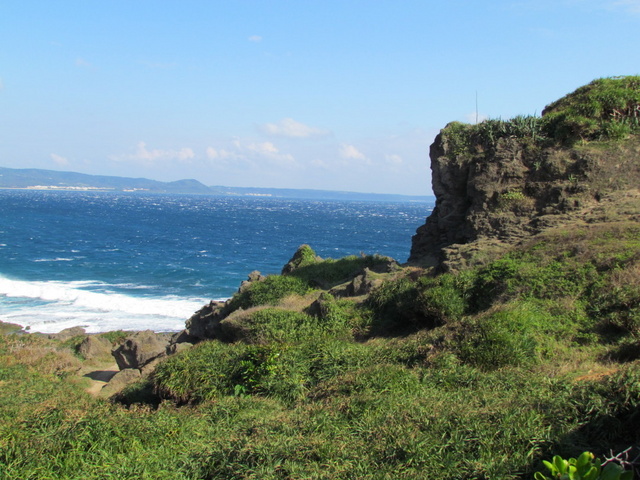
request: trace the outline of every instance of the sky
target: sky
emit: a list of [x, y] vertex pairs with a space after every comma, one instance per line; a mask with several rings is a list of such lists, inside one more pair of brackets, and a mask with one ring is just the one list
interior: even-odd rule
[[155, 0], [0, 0], [0, 166], [74, 171], [91, 174], [150, 178], [165, 181], [194, 178], [207, 185], [315, 189], [417, 195], [431, 195], [429, 147], [438, 131], [449, 122], [539, 114], [546, 105], [596, 78], [640, 74], [640, 0]]

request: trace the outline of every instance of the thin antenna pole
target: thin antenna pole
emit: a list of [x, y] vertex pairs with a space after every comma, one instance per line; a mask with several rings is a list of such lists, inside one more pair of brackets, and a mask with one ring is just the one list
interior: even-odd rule
[[476, 111], [475, 124], [478, 124], [478, 93], [476, 89], [476, 96], [475, 101]]

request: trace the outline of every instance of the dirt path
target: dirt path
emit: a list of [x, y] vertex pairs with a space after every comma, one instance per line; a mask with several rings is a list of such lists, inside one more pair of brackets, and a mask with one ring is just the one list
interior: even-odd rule
[[98, 396], [101, 390], [108, 382], [119, 370], [117, 365], [114, 361], [113, 363], [107, 363], [94, 366], [83, 367], [79, 373], [80, 376], [88, 379], [91, 385], [85, 390], [89, 393], [95, 396]]

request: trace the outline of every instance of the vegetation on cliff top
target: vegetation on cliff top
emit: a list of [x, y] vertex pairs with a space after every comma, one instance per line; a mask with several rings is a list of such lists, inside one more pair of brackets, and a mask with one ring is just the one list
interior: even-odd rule
[[494, 148], [500, 138], [529, 138], [535, 144], [545, 146], [557, 143], [565, 145], [579, 141], [606, 140], [620, 140], [640, 131], [640, 75], [597, 79], [547, 106], [543, 111], [541, 117], [533, 116], [517, 116], [509, 120], [489, 119], [473, 125], [456, 122], [449, 124], [445, 130], [453, 154], [460, 155], [467, 153], [473, 146], [481, 146], [486, 149]]
[[640, 223], [626, 208], [590, 222], [557, 225], [481, 265], [450, 273], [396, 264], [378, 255], [320, 260], [309, 246], [301, 248], [281, 274], [259, 279], [242, 288], [224, 308], [218, 338], [201, 342], [160, 362], [153, 374], [123, 391], [116, 402], [94, 399], [82, 392], [83, 381], [74, 374], [81, 361], [65, 343], [37, 336], [3, 333], [0, 343], [0, 477], [27, 479], [119, 478], [225, 479], [230, 478], [291, 479], [531, 479], [555, 453], [569, 459], [589, 450], [601, 458], [610, 453], [640, 447]]

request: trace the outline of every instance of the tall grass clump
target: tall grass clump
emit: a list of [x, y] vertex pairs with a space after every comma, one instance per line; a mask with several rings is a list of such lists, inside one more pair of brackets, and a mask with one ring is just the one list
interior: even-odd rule
[[543, 111], [544, 129], [548, 136], [564, 143], [570, 143], [580, 140], [593, 140], [622, 139], [633, 133], [640, 131], [640, 76], [624, 76], [597, 79], [547, 106]]
[[549, 314], [530, 302], [516, 302], [497, 311], [482, 315], [463, 325], [459, 343], [459, 355], [462, 360], [483, 370], [492, 370], [507, 366], [526, 366], [537, 362], [544, 349], [544, 343], [549, 340], [547, 334], [552, 328], [551, 320]]
[[221, 322], [220, 326], [223, 339], [230, 341], [243, 341], [249, 343], [258, 343], [262, 344], [274, 342], [281, 342], [296, 343], [307, 340], [327, 336], [335, 336], [350, 337], [350, 330], [345, 318], [325, 317], [312, 316], [305, 313], [277, 308], [266, 308], [234, 313]]
[[443, 131], [451, 156], [464, 156], [493, 151], [501, 139], [514, 138], [525, 140], [531, 145], [546, 146], [557, 142], [561, 144], [571, 145], [577, 141], [604, 140], [620, 140], [640, 131], [640, 76], [623, 76], [597, 79], [547, 106], [543, 111], [541, 117], [533, 116], [517, 116], [509, 120], [491, 119], [472, 125], [452, 121]]
[[374, 269], [379, 266], [385, 266], [394, 263], [390, 258], [378, 255], [357, 256], [353, 255], [337, 259], [328, 259], [318, 260], [310, 264], [303, 264], [288, 274], [292, 276], [303, 280], [311, 285], [327, 289], [345, 282], [362, 273], [365, 268]]
[[308, 283], [300, 278], [291, 276], [271, 275], [260, 281], [252, 282], [249, 286], [234, 295], [227, 305], [227, 311], [233, 311], [240, 308], [245, 309], [261, 305], [275, 305], [283, 298], [290, 295], [306, 295], [311, 289]]
[[509, 120], [489, 119], [477, 124], [465, 124], [458, 122], [453, 122], [447, 125], [443, 132], [451, 156], [465, 156], [494, 151], [498, 143], [501, 139], [515, 138], [520, 139], [528, 139], [531, 144], [541, 143], [546, 139], [543, 129], [543, 120], [536, 116], [517, 116]]

